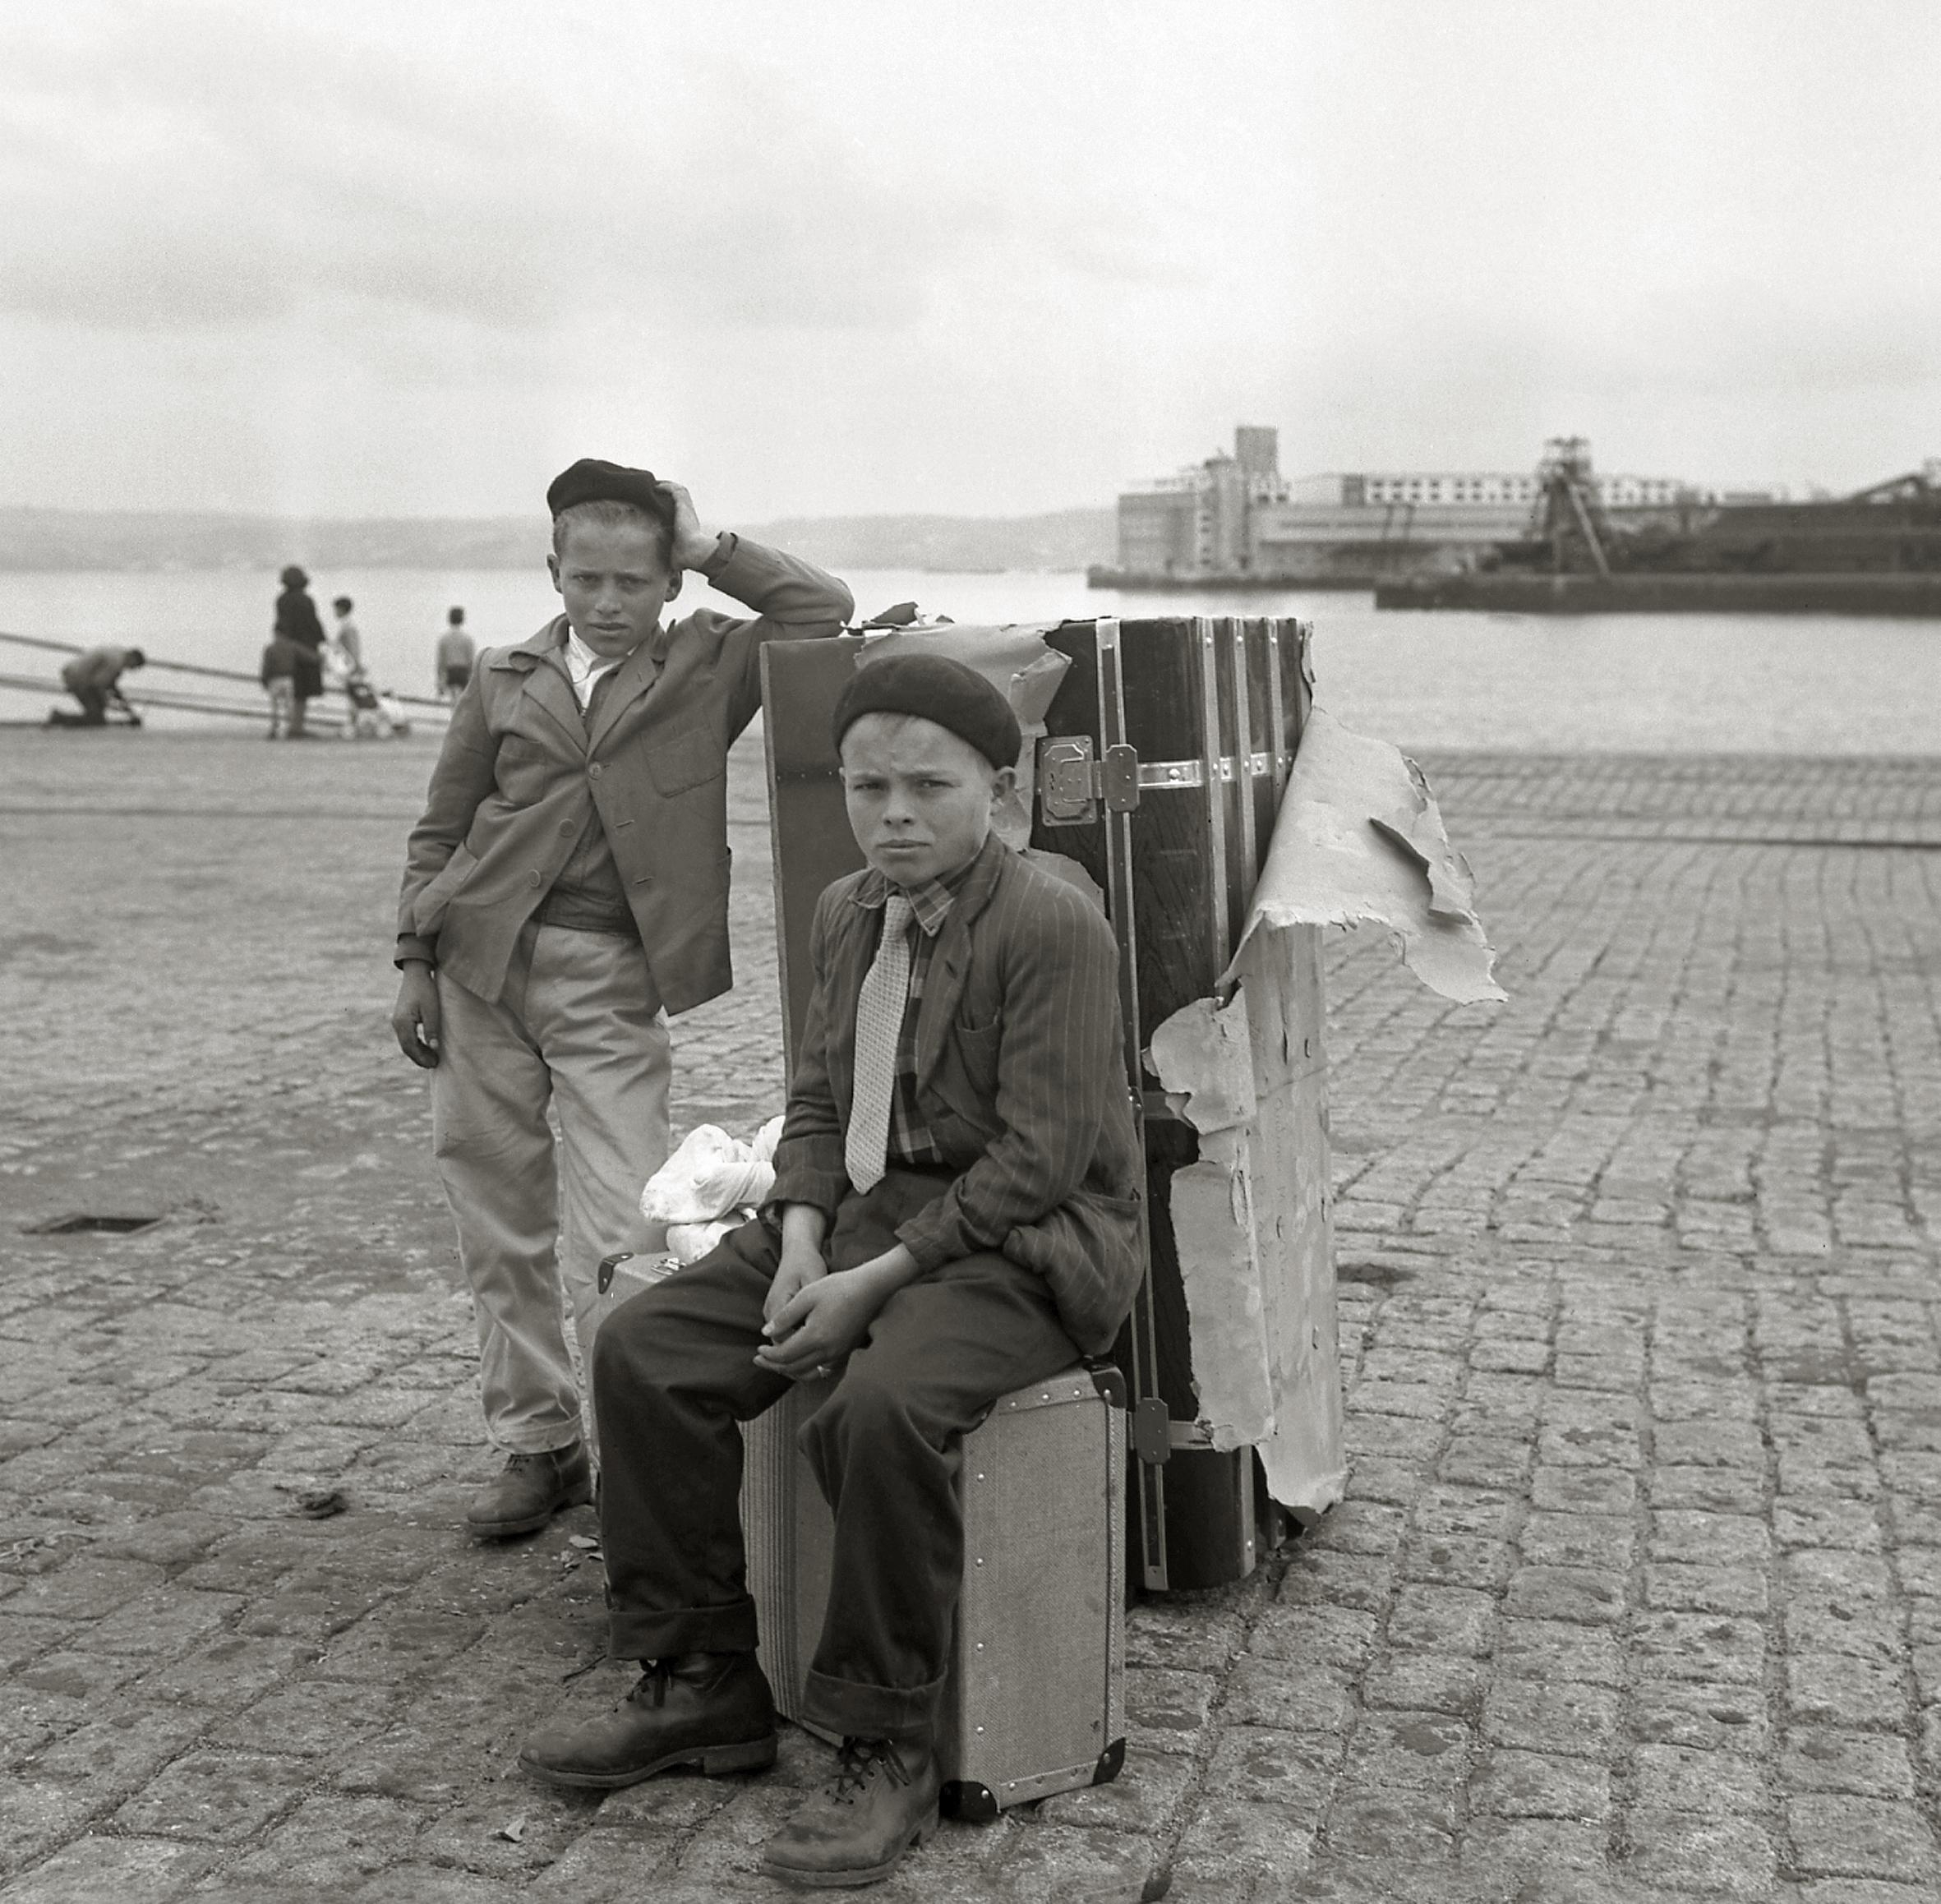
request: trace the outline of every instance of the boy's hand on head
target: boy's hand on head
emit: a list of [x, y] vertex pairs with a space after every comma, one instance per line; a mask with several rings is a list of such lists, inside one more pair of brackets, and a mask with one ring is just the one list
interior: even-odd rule
[[717, 532], [702, 526], [689, 491], [679, 483], [661, 479], [656, 486], [674, 503], [673, 556], [679, 569], [698, 569], [713, 555], [718, 542]]

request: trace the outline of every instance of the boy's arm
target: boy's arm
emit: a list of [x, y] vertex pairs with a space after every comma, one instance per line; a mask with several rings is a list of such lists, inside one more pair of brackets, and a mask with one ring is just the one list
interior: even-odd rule
[[469, 829], [478, 804], [494, 789], [496, 744], [486, 725], [480, 682], [476, 675], [457, 701], [430, 781], [424, 812], [408, 837], [404, 874], [400, 893], [395, 963], [413, 960], [435, 962], [436, 943], [417, 933], [415, 915], [417, 897], [445, 866]]
[[1040, 1220], [1078, 1190], [1096, 1148], [1097, 1133], [1113, 1103], [1129, 1089], [1121, 1057], [1117, 945], [1105, 919], [1075, 891], [1067, 904], [1034, 904], [1016, 914], [1003, 952], [1004, 976], [995, 1114], [1002, 1132], [940, 1197], [901, 1227], [897, 1233], [921, 1272], [980, 1251], [1001, 1249], [1012, 1229]]
[[791, 1204], [810, 1205], [831, 1219], [847, 1186], [842, 1127], [830, 1082], [828, 1061], [827, 948], [833, 902], [827, 890], [818, 901], [809, 936], [813, 990], [790, 1084], [783, 1132], [772, 1159], [777, 1175], [768, 1208]]

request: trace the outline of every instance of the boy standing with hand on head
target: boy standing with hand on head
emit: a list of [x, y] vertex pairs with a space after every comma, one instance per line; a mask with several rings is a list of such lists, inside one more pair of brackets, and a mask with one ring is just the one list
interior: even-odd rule
[[861, 666], [837, 704], [833, 723], [851, 824], [869, 866], [823, 892], [811, 936], [814, 981], [768, 1209], [700, 1261], [627, 1301], [606, 1320], [595, 1347], [611, 1653], [642, 1660], [647, 1673], [615, 1714], [532, 1740], [521, 1763], [553, 1783], [605, 1790], [685, 1763], [712, 1773], [765, 1767], [777, 1754], [772, 1692], [758, 1665], [739, 1514], [742, 1422], [762, 1413], [796, 1381], [846, 1366], [800, 1441], [835, 1516], [831, 1588], [802, 1717], [845, 1740], [837, 1776], [768, 1844], [763, 1872], [808, 1886], [858, 1885], [883, 1879], [936, 1825], [940, 1779], [935, 1734], [963, 1565], [963, 1518], [955, 1486], [961, 1439], [1003, 1395], [1110, 1348], [1141, 1275], [1136, 1186], [1143, 1175], [1122, 1053], [1116, 939], [1095, 900], [991, 834], [993, 813], [1013, 787], [1022, 735], [1004, 696], [971, 669], [942, 657], [906, 653]]
[[[548, 488], [555, 547], [548, 567], [565, 610], [526, 643], [486, 652], [458, 701], [406, 858], [395, 959], [403, 975], [391, 1024], [405, 1055], [432, 1072], [434, 1145], [477, 1316], [485, 1421], [508, 1464], [468, 1510], [468, 1530], [483, 1539], [530, 1533], [591, 1493], [579, 1395], [561, 1321], [562, 1285], [586, 1358], [596, 1307], [596, 1267], [604, 1255], [648, 1247], [637, 1197], [668, 1152], [671, 1049], [665, 1016], [701, 1005], [730, 986], [726, 754], [759, 706], [759, 648], [766, 640], [835, 635], [853, 607], [842, 584], [805, 562], [700, 524], [686, 489], [643, 471], [585, 459]], [[746, 620], [704, 610], [665, 626], [661, 617], [689, 569], [757, 612]], [[561, 1131], [556, 1164], [548, 1104]]]

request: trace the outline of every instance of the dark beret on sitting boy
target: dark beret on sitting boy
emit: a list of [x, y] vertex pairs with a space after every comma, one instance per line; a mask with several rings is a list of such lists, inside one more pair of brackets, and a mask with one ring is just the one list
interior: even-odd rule
[[926, 719], [959, 736], [998, 769], [1017, 767], [1024, 742], [1018, 719], [1003, 694], [982, 675], [959, 661], [937, 655], [902, 652], [860, 666], [837, 699], [832, 719], [832, 734], [838, 751], [848, 727], [865, 713], [897, 713]]

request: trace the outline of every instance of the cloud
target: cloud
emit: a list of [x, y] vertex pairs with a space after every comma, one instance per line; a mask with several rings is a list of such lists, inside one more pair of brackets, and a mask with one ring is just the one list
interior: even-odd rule
[[565, 35], [542, 49], [573, 63], [574, 86], [468, 63], [461, 83], [447, 83], [434, 44], [352, 35], [321, 17], [173, 7], [95, 17], [17, 49], [0, 124], [0, 306], [49, 319], [143, 330], [293, 322], [346, 306], [403, 308], [495, 329], [546, 329], [588, 312], [623, 311], [650, 325], [881, 329], [913, 322], [948, 279], [980, 263], [1141, 282], [1169, 269], [1144, 255], [1138, 219], [1082, 203], [1021, 205], [994, 182], [927, 163], [925, 142], [898, 127], [846, 127], [768, 69], [669, 43], [658, 48], [653, 95], [585, 76], [600, 46]]

